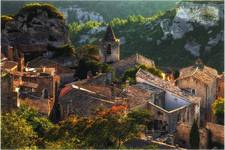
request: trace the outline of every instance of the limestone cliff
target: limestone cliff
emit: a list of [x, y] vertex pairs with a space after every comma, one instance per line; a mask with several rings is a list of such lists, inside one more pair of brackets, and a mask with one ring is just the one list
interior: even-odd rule
[[58, 48], [63, 46], [69, 44], [70, 40], [69, 39], [68, 29], [66, 25], [65, 20], [62, 14], [53, 6], [46, 4], [32, 3], [34, 4], [29, 4], [24, 6], [15, 16], [11, 17], [1, 17], [2, 23], [1, 21], [2, 29], [2, 40], [1, 38], [2, 45], [2, 49], [6, 51], [8, 44], [22, 50], [24, 52], [29, 52], [46, 51], [49, 46]]

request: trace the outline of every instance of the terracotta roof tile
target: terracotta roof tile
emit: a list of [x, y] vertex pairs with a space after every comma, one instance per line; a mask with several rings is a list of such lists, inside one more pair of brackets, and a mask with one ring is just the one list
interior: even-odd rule
[[193, 96], [189, 94], [182, 91], [181, 89], [170, 82], [168, 81], [166, 81], [160, 78], [155, 76], [148, 72], [142, 69], [138, 69], [140, 70], [136, 73], [136, 78], [137, 82], [139, 80], [140, 83], [146, 83], [158, 88], [168, 91], [169, 91], [177, 95], [178, 96], [182, 97], [188, 100], [193, 103], [198, 103], [200, 100], [200, 98], [195, 96]]
[[180, 75], [178, 79], [176, 80], [185, 79], [183, 78], [193, 77], [208, 85], [209, 84], [211, 83], [217, 78], [218, 74], [216, 70], [210, 67], [206, 66], [203, 67], [205, 68], [201, 68], [203, 69], [194, 66], [191, 66], [184, 68], [180, 70]]

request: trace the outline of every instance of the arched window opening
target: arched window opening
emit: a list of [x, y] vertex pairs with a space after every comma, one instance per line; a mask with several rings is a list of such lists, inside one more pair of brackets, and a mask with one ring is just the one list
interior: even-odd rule
[[110, 55], [111, 55], [111, 44], [108, 44], [107, 47], [107, 54]]

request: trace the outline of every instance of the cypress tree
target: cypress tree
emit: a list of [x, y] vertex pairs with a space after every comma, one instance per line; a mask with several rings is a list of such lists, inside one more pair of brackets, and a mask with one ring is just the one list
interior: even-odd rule
[[200, 136], [199, 135], [199, 129], [196, 121], [194, 120], [192, 127], [190, 132], [189, 139], [190, 148], [193, 149], [198, 149], [199, 147]]

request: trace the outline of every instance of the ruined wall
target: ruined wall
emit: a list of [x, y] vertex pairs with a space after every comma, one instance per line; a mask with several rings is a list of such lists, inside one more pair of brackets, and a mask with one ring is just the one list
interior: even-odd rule
[[50, 100], [46, 99], [31, 99], [25, 98], [27, 99], [18, 99], [20, 100], [20, 104], [22, 104], [26, 105], [42, 114], [49, 115], [50, 112], [52, 108], [52, 104], [51, 104]]
[[139, 54], [137, 56], [137, 62], [140, 64], [142, 64], [146, 66], [147, 67], [155, 67], [155, 65], [154, 61], [143, 56]]
[[148, 103], [147, 108], [153, 116], [154, 121], [155, 120], [159, 120], [162, 121], [163, 125], [161, 126], [167, 125], [168, 131], [170, 132], [174, 132], [176, 128], [177, 123], [180, 122], [185, 122], [189, 124], [192, 124], [194, 120], [195, 119], [197, 118], [195, 110], [195, 105], [192, 104], [188, 106], [182, 108], [176, 109], [172, 111], [166, 111], [161, 108], [154, 105], [150, 103]]
[[186, 78], [178, 80], [177, 81], [177, 86], [182, 89], [190, 88], [191, 89], [195, 89], [195, 92], [196, 96], [200, 97], [202, 98], [201, 105], [202, 107], [206, 108], [206, 94], [207, 96], [206, 89], [206, 85], [201, 82], [200, 81], [193, 78], [194, 77], [188, 77], [190, 78]]
[[17, 96], [15, 92], [13, 92], [13, 85], [12, 76], [9, 75], [11, 74], [8, 74], [3, 77], [1, 77], [1, 107], [3, 112], [8, 111], [16, 107], [16, 98]]
[[[174, 140], [175, 144], [179, 145], [181, 147], [186, 148], [190, 148], [189, 142], [189, 138], [191, 129], [191, 125], [189, 125], [185, 123], [181, 123], [177, 125], [175, 134], [174, 135], [175, 139]], [[199, 148], [202, 149], [207, 149], [208, 147], [208, 137], [209, 133], [207, 129], [203, 128], [202, 127], [199, 131], [200, 135], [200, 139]]]

